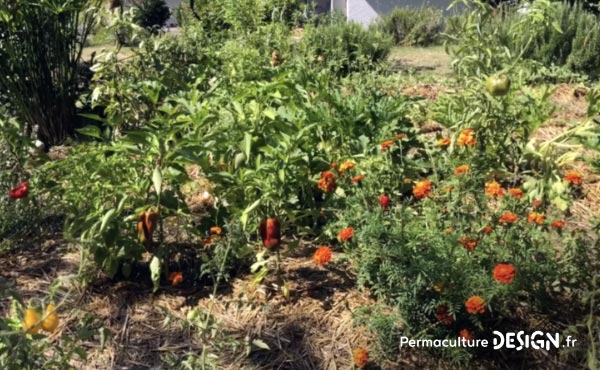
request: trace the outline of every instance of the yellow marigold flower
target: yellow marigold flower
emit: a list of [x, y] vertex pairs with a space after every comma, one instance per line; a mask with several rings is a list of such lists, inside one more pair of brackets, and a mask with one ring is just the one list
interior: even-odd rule
[[364, 348], [361, 347], [357, 348], [353, 351], [353, 356], [354, 362], [357, 367], [362, 368], [367, 365], [368, 359], [368, 353]]
[[421, 180], [423, 181], [418, 181], [413, 187], [413, 194], [418, 200], [422, 199], [426, 197], [430, 194], [432, 186], [432, 185], [431, 181], [427, 180]]
[[440, 147], [444, 147], [450, 145], [451, 143], [451, 139], [449, 138], [444, 138], [437, 140], [436, 145], [436, 146]]
[[544, 213], [541, 213], [533, 212], [529, 214], [527, 219], [529, 223], [535, 223], [539, 225], [542, 225], [544, 222], [545, 217]]
[[491, 196], [500, 196], [504, 195], [505, 191], [498, 182], [494, 181], [485, 184], [485, 191], [486, 195]]
[[470, 167], [467, 165], [461, 165], [454, 170], [454, 174], [456, 175], [460, 175], [471, 172], [470, 171]]
[[356, 168], [355, 167], [355, 163], [349, 160], [347, 161], [346, 161], [339, 166], [339, 169], [340, 173], [343, 173], [348, 170]]
[[475, 145], [476, 141], [473, 135], [474, 130], [472, 129], [466, 129], [461, 132], [457, 140], [457, 145], [460, 146], [465, 146], [472, 147]]

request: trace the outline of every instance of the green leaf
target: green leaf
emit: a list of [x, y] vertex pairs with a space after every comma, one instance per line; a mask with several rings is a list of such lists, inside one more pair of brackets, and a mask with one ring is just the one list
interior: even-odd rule
[[159, 258], [155, 256], [154, 256], [150, 264], [151, 278], [153, 283], [154, 289], [152, 290], [156, 291], [159, 287], [161, 270], [161, 262]]
[[160, 167], [156, 167], [154, 170], [152, 178], [153, 184], [156, 192], [159, 197], [161, 192], [162, 186], [162, 173]]
[[244, 135], [243, 148], [246, 158], [250, 158], [251, 149], [252, 145], [252, 139], [253, 139], [251, 134], [247, 132], [245, 132]]
[[77, 132], [83, 135], [99, 139], [102, 139], [101, 132], [100, 128], [96, 126], [90, 125], [89, 125], [82, 128], [76, 129]]
[[100, 233], [101, 233], [105, 230], [106, 226], [111, 219], [115, 213], [116, 211], [115, 209], [111, 209], [103, 217], [100, 229]]

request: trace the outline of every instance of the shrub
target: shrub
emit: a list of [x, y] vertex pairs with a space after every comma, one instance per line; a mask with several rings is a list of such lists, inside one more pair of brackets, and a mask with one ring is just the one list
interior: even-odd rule
[[392, 35], [395, 43], [399, 45], [416, 46], [427, 46], [435, 44], [441, 41], [440, 36], [444, 26], [443, 18], [441, 10], [433, 7], [413, 8], [404, 7], [394, 9], [388, 14], [380, 18], [374, 26], [377, 29], [385, 33]]
[[143, 0], [137, 5], [138, 11], [134, 18], [135, 23], [144, 28], [154, 33], [155, 33], [165, 25], [171, 14], [169, 8], [164, 0]]
[[306, 26], [302, 45], [306, 58], [310, 61], [316, 61], [321, 58], [326, 65], [337, 73], [343, 75], [353, 72], [372, 68], [380, 62], [384, 61], [391, 49], [392, 43], [391, 37], [376, 30], [367, 30], [357, 23], [345, 21], [334, 16], [328, 16], [319, 22], [317, 26]]
[[11, 108], [18, 112], [19, 117], [26, 127], [25, 133], [30, 135], [36, 128], [39, 139], [48, 145], [59, 144], [73, 133], [77, 120], [75, 103], [77, 98], [78, 64], [86, 39], [95, 21], [95, 10], [100, 4], [101, 0], [69, 0], [65, 2], [47, 1], [17, 0], [0, 5], [0, 68], [3, 72], [0, 76], [0, 90], [12, 92], [5, 96]]

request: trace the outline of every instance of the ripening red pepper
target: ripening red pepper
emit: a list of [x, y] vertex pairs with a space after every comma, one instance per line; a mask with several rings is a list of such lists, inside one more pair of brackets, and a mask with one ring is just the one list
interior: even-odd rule
[[29, 187], [28, 182], [26, 181], [20, 184], [15, 188], [11, 189], [9, 193], [9, 197], [12, 199], [20, 199], [24, 198], [28, 195]]
[[381, 207], [385, 210], [389, 209], [390, 200], [389, 196], [388, 196], [384, 194], [380, 195], [379, 199]]
[[158, 221], [158, 213], [154, 211], [143, 211], [140, 215], [138, 219], [137, 226], [138, 239], [143, 243], [150, 243], [152, 240], [152, 236], [156, 228]]
[[279, 221], [275, 218], [268, 218], [267, 220], [263, 220], [260, 224], [259, 230], [261, 237], [263, 243], [266, 248], [271, 249], [278, 247], [280, 243], [281, 234]]

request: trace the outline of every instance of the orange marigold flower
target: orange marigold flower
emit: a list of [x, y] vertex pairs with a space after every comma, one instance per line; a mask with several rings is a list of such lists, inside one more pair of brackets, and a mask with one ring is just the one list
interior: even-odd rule
[[489, 234], [493, 232], [493, 228], [492, 227], [488, 225], [488, 226], [483, 227], [481, 230], [481, 232], [485, 234]]
[[421, 180], [423, 181], [418, 181], [413, 187], [412, 191], [414, 196], [418, 199], [422, 199], [426, 197], [430, 194], [432, 186], [432, 185], [431, 181], [427, 180]]
[[452, 233], [453, 231], [453, 229], [451, 228], [446, 228], [444, 231], [445, 235], [446, 233], [447, 235]]
[[352, 227], [348, 227], [343, 229], [338, 233], [338, 237], [341, 241], [345, 242], [352, 238], [354, 234], [354, 230]]
[[329, 247], [325, 246], [320, 246], [316, 251], [313, 256], [313, 260], [316, 265], [320, 265], [321, 266], [327, 264], [331, 261], [332, 257], [332, 251]]
[[519, 217], [515, 214], [511, 212], [506, 212], [500, 217], [499, 222], [502, 223], [513, 223], [517, 221], [518, 221]]
[[440, 147], [444, 147], [450, 145], [451, 143], [451, 139], [449, 138], [444, 138], [437, 140], [436, 145], [436, 146]]
[[503, 284], [507, 284], [512, 282], [516, 273], [514, 266], [511, 264], [499, 264], [495, 266], [493, 272], [493, 276], [494, 280]]
[[494, 181], [485, 184], [485, 191], [486, 195], [491, 196], [500, 196], [504, 195], [505, 191], [498, 182]]
[[334, 169], [338, 167], [337, 163], [335, 162], [331, 162], [329, 166], [331, 169]]
[[183, 282], [183, 276], [182, 272], [172, 272], [169, 276], [169, 281], [171, 282], [172, 286], [176, 286]]
[[509, 194], [517, 199], [521, 199], [522, 198], [524, 193], [523, 192], [521, 189], [517, 188], [511, 188], [507, 190]]
[[444, 304], [438, 306], [436, 310], [436, 314], [437, 320], [443, 324], [449, 325], [453, 323], [454, 322], [454, 318], [453, 317], [449, 311], [448, 306]]
[[577, 184], [581, 184], [582, 181], [581, 176], [577, 171], [567, 171], [564, 176], [564, 180], [569, 183]]
[[336, 185], [335, 175], [330, 171], [325, 171], [321, 173], [321, 178], [318, 182], [318, 186], [322, 191], [327, 193], [335, 191]]
[[472, 129], [466, 129], [461, 132], [457, 140], [457, 144], [458, 146], [462, 146], [464, 145], [469, 147], [473, 147], [475, 145], [476, 141], [473, 135], [474, 130]]
[[222, 228], [218, 226], [214, 226], [210, 228], [210, 232], [211, 234], [220, 235], [222, 234]]
[[461, 165], [454, 170], [454, 174], [456, 175], [460, 175], [471, 172], [470, 171], [470, 167], [467, 165]]
[[355, 167], [355, 163], [349, 160], [347, 160], [339, 166], [339, 169], [340, 173], [343, 173], [348, 170], [356, 168]]
[[553, 228], [560, 229], [564, 228], [566, 224], [566, 222], [562, 220], [554, 220], [551, 225]]
[[473, 336], [472, 332], [467, 329], [462, 329], [459, 333], [459, 338], [462, 338], [468, 341], [473, 340]]
[[469, 251], [471, 251], [477, 246], [478, 242], [477, 240], [472, 238], [466, 237], [461, 237], [459, 240], [459, 244], [460, 244], [466, 249]]
[[542, 225], [544, 222], [545, 217], [544, 213], [541, 213], [533, 212], [529, 214], [527, 219], [529, 223], [535, 223], [539, 225]]
[[359, 183], [363, 181], [366, 176], [364, 174], [360, 174], [360, 175], [355, 176], [351, 179], [351, 183]]
[[532, 204], [533, 207], [536, 208], [542, 205], [542, 201], [538, 199], [537, 199], [533, 201]]
[[353, 357], [355, 365], [360, 368], [365, 367], [368, 361], [368, 353], [364, 348], [360, 347], [356, 348], [353, 352]]
[[465, 301], [465, 306], [468, 313], [473, 314], [477, 314], [484, 313], [486, 308], [484, 300], [482, 297], [475, 295], [467, 299], [466, 303]]
[[398, 133], [400, 134], [396, 134], [395, 137], [396, 139], [400, 140], [407, 137], [406, 136], [406, 135], [402, 133]]
[[381, 143], [381, 152], [384, 153], [391, 147], [394, 145], [394, 142], [390, 140], [388, 140]]

